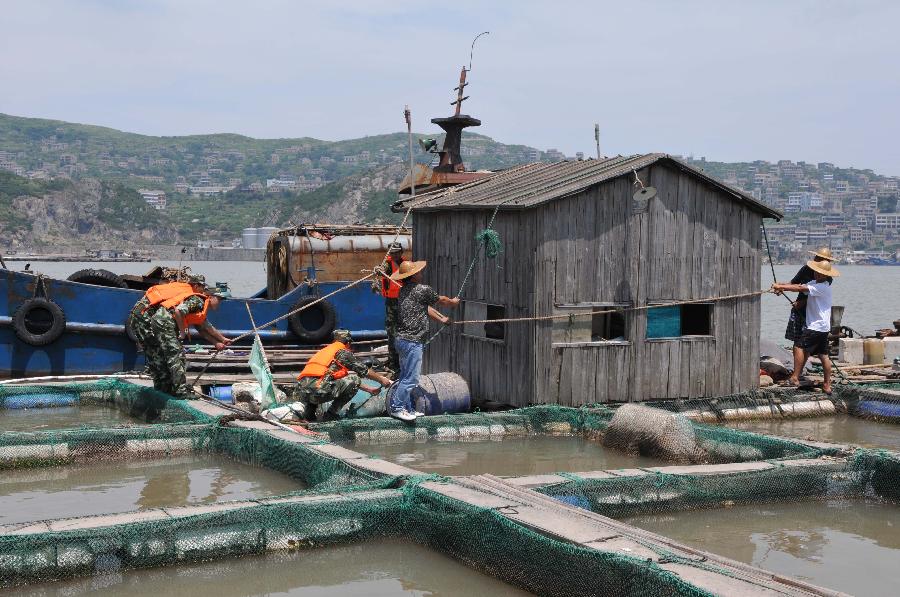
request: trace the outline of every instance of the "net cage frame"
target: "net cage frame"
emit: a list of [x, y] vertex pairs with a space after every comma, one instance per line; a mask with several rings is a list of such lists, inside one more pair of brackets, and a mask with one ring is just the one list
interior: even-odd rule
[[[5, 525], [0, 533], [0, 587], [227, 557], [396, 538], [426, 545], [475, 569], [532, 592], [565, 595], [703, 595], [710, 594], [647, 559], [591, 549], [555, 538], [513, 521], [494, 508], [473, 505], [429, 489], [423, 483], [455, 484], [454, 480], [396, 466], [376, 466], [377, 458], [345, 459], [334, 442], [367, 442], [399, 437], [416, 440], [462, 440], [503, 435], [601, 435], [615, 412], [609, 407], [578, 408], [544, 405], [504, 412], [426, 417], [414, 431], [391, 419], [357, 419], [310, 426], [324, 439], [291, 438], [261, 422], [227, 423], [192, 404], [128, 382], [108, 381], [72, 386], [0, 386], [0, 409], [6, 396], [28, 393], [70, 391], [78, 394], [79, 404], [116, 403], [121, 409], [153, 405], [161, 422], [122, 428], [94, 428], [0, 433], [0, 451], [41, 446], [66, 446], [48, 458], [22, 459], [17, 466], [64, 466], [91, 452], [85, 446], [98, 445], [112, 456], [130, 441], [164, 448], [168, 442], [274, 470], [307, 483], [309, 488], [261, 499]], [[632, 478], [588, 479], [563, 471], [564, 482], [537, 488], [541, 495], [581, 492], [585, 501], [600, 495], [630, 495], [618, 505], [621, 511], [637, 511], [637, 506], [710, 505], [734, 498], [743, 490], [777, 481], [784, 489], [774, 497], [792, 498], [828, 495], [874, 495], [896, 500], [900, 455], [878, 450], [858, 450], [842, 460], [839, 446], [831, 448], [771, 436], [693, 423], [698, 440], [753, 447], [763, 457], [752, 461], [772, 468], [716, 476], [651, 473]], [[139, 450], [125, 453], [127, 458], [144, 457]], [[163, 449], [146, 453], [154, 457], [169, 453]], [[676, 557], [656, 546], [661, 557]]]

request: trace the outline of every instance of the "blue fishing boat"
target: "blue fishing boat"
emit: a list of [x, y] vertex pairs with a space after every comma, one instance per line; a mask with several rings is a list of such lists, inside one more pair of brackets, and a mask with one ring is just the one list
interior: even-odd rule
[[[271, 236], [267, 248], [268, 286], [249, 298], [228, 298], [208, 314], [209, 321], [230, 338], [252, 331], [248, 305], [264, 344], [284, 346], [311, 346], [327, 341], [335, 327], [349, 329], [357, 340], [385, 339], [383, 299], [368, 281], [355, 285], [278, 322], [267, 323], [346, 286], [365, 275], [360, 270], [378, 265], [395, 233], [385, 227], [319, 225], [281, 230]], [[51, 278], [35, 273], [0, 269], [0, 345], [0, 377], [26, 377], [50, 375], [101, 374], [143, 369], [143, 356], [126, 324], [131, 309], [142, 296], [141, 280], [125, 280], [107, 272], [86, 282]], [[405, 230], [398, 240], [405, 246], [409, 245], [410, 234]], [[144, 278], [144, 287], [154, 281]], [[185, 343], [199, 341], [196, 335]], [[106, 276], [108, 284], [100, 285]]]

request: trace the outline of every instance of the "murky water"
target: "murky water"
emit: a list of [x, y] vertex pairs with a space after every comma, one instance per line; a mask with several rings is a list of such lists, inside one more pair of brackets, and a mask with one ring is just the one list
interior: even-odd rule
[[778, 573], [806, 580], [818, 585], [860, 596], [868, 595], [879, 596], [897, 594], [898, 565], [900, 561], [900, 505], [851, 500], [847, 501], [805, 502], [739, 506], [726, 509], [692, 511], [661, 515], [647, 515], [628, 518], [624, 522], [664, 535], [693, 546]]
[[439, 441], [408, 442], [392, 444], [350, 445], [351, 449], [372, 455], [425, 472], [447, 475], [469, 475], [486, 473], [505, 476], [519, 476], [563, 471], [570, 472], [581, 472], [598, 470], [665, 465], [665, 461], [633, 455], [605, 448], [598, 442], [576, 437], [533, 436], [526, 438], [508, 438], [500, 440], [443, 442]]
[[410, 543], [395, 541], [383, 541], [309, 551], [252, 556], [184, 566], [132, 571], [120, 574], [39, 585], [11, 591], [7, 594], [19, 597], [76, 597], [89, 594], [93, 596], [160, 597], [189, 595], [196, 597], [290, 596], [295, 597], [382, 597], [393, 596], [466, 597], [478, 595], [516, 596], [528, 594], [498, 580], [478, 572], [427, 548]]
[[129, 417], [117, 407], [109, 405], [98, 405], [96, 406], [77, 406], [46, 408], [18, 409], [0, 409], [0, 432], [9, 431], [22, 432], [85, 427], [109, 427], [141, 424], [141, 421]]
[[878, 422], [845, 415], [795, 419], [780, 419], [734, 422], [728, 423], [729, 427], [748, 431], [816, 441], [850, 444], [862, 447], [895, 450], [900, 450], [900, 425]]
[[191, 455], [163, 460], [145, 460], [130, 462], [111, 462], [98, 465], [77, 465], [42, 469], [12, 470], [0, 472], [0, 524], [141, 510], [257, 498], [286, 493], [304, 488], [301, 483], [269, 469], [242, 464], [225, 457], [210, 455]]

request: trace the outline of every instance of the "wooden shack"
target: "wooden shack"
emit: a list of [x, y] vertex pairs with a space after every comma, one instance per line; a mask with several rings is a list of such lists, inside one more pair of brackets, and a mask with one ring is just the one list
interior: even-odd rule
[[[693, 167], [662, 153], [596, 160], [530, 164], [497, 173], [487, 178], [396, 202], [394, 210], [412, 209], [415, 258], [429, 261], [423, 279], [443, 294], [455, 296], [474, 257], [475, 266], [461, 296], [463, 303], [452, 315], [456, 320], [486, 320], [553, 315], [585, 315], [538, 321], [452, 325], [426, 349], [424, 372], [457, 371], [469, 381], [474, 398], [515, 404], [554, 403], [573, 406], [592, 403], [718, 396], [748, 391], [758, 387], [760, 296], [675, 305], [670, 303], [752, 293], [760, 290], [762, 218], [780, 219], [782, 214]], [[493, 260], [479, 255], [475, 235], [486, 228], [496, 211], [493, 228], [502, 238], [503, 251]], [[657, 190], [644, 192], [636, 194], [643, 186]]]

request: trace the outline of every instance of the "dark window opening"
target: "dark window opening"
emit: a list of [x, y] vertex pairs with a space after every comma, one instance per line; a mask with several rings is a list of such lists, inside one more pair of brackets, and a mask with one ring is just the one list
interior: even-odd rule
[[600, 313], [592, 315], [591, 326], [591, 342], [616, 341], [625, 341], [625, 314], [621, 311], [616, 311], [611, 313]]
[[676, 337], [683, 336], [707, 336], [712, 335], [712, 304], [690, 304], [656, 307], [647, 311], [647, 339]]
[[628, 342], [627, 329], [627, 319], [624, 309], [628, 307], [624, 305], [605, 305], [593, 303], [586, 304], [562, 305], [555, 307], [554, 314], [567, 316], [554, 318], [552, 325], [551, 342], [555, 344], [619, 344]]
[[501, 341], [505, 340], [505, 323], [488, 321], [489, 320], [506, 319], [506, 311], [505, 306], [473, 301], [465, 301], [464, 308], [464, 316], [466, 320], [484, 321], [481, 323], [465, 323], [463, 332], [465, 335], [482, 338]]
[[681, 335], [712, 335], [711, 325], [712, 319], [712, 304], [691, 304], [681, 306]]
[[[484, 334], [486, 338], [500, 340], [505, 339], [505, 323], [501, 322], [484, 323]], [[486, 319], [506, 319], [506, 314], [505, 307], [498, 305], [494, 305], [488, 304], [486, 309], [487, 313]]]

